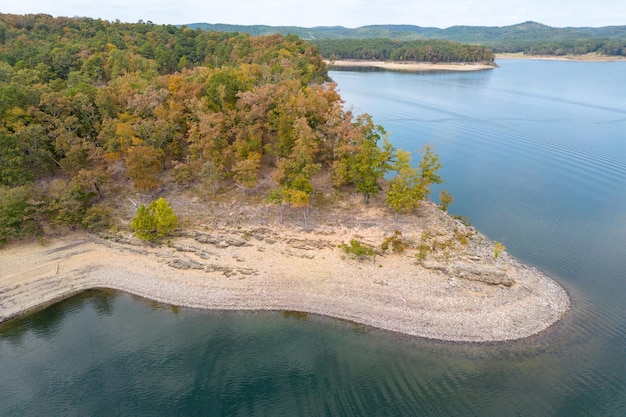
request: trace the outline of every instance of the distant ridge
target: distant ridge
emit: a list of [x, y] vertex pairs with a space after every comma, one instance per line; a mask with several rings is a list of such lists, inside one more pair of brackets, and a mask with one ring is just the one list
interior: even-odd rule
[[198, 23], [184, 25], [190, 28], [221, 32], [239, 32], [248, 33], [254, 36], [276, 34], [294, 34], [305, 40], [314, 41], [333, 39], [362, 39], [387, 38], [400, 40], [441, 39], [464, 43], [477, 44], [489, 47], [496, 52], [518, 52], [553, 55], [597, 53], [607, 55], [617, 55], [626, 56], [626, 26], [586, 27], [572, 27], [558, 28], [531, 21], [501, 27], [491, 26], [453, 26], [444, 29], [411, 25], [372, 25], [355, 28], [347, 28], [340, 26], [321, 26], [308, 28], [293, 26], [241, 25]]

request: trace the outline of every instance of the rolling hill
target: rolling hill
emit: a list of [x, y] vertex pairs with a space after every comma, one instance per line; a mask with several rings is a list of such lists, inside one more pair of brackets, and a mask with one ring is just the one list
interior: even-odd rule
[[[557, 28], [530, 21], [514, 25], [498, 27], [482, 26], [454, 26], [443, 29], [410, 25], [373, 25], [356, 28], [347, 28], [340, 26], [323, 26], [308, 28], [294, 26], [238, 25], [198, 23], [186, 25], [187, 27], [220, 32], [242, 32], [254, 35], [283, 34], [294, 34], [305, 40], [315, 43], [322, 40], [337, 39], [363, 39], [386, 38], [405, 41], [412, 40], [437, 39], [449, 40], [466, 44], [476, 44], [489, 47], [495, 52], [523, 52], [529, 54], [538, 54], [555, 55], [596, 53], [606, 55], [617, 55], [626, 56], [626, 26], [588, 27], [575, 27]], [[323, 55], [324, 49], [320, 48]]]

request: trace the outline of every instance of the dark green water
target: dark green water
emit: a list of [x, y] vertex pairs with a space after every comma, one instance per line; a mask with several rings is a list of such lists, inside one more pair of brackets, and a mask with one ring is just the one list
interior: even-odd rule
[[[547, 402], [541, 388], [530, 383], [529, 377], [557, 383], [563, 377], [559, 352], [544, 341], [488, 346], [459, 345], [431, 342], [385, 333], [322, 317], [290, 315], [279, 313], [210, 313], [188, 309], [173, 309], [123, 294], [90, 292], [3, 327], [0, 348], [2, 376], [0, 384], [0, 402], [3, 415], [147, 415], [252, 415], [476, 415], [507, 415], [507, 409], [529, 415], [539, 408], [548, 411], [568, 404], [558, 404], [568, 396], [563, 393]], [[543, 369], [542, 364], [547, 358], [560, 366]], [[520, 386], [526, 387], [522, 396], [515, 390]], [[552, 338], [563, 337], [557, 329]]]
[[450, 211], [469, 216], [476, 227], [507, 246], [511, 253], [555, 276], [573, 297], [573, 311], [564, 321], [541, 335], [515, 343], [481, 345], [442, 343], [386, 333], [322, 317], [263, 313], [209, 312], [167, 307], [114, 292], [89, 292], [22, 319], [0, 325], [0, 416], [77, 415], [375, 416], [626, 416], [626, 82], [626, 63], [589, 63], [502, 61], [498, 70], [469, 74], [332, 73], [350, 107], [371, 113], [390, 133], [393, 144], [414, 151], [426, 143], [434, 143], [444, 165], [445, 188], [457, 198]]

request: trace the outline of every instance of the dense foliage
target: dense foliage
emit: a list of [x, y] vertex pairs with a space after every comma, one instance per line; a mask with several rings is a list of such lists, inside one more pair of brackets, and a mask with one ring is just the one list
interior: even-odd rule
[[626, 26], [612, 26], [595, 28], [587, 27], [578, 27], [556, 28], [534, 22], [525, 22], [520, 24], [498, 27], [476, 26], [453, 26], [445, 29], [407, 25], [372, 25], [351, 29], [339, 26], [307, 28], [298, 27], [240, 26], [218, 24], [195, 24], [189, 26], [216, 31], [233, 31], [263, 35], [275, 33], [287, 34], [291, 33], [313, 42], [331, 39], [367, 39], [384, 38], [408, 41], [416, 40], [441, 39], [462, 43], [486, 46], [498, 53], [503, 52], [523, 52], [527, 54], [539, 54], [554, 55], [595, 53], [612, 56], [626, 56]]
[[137, 237], [143, 240], [147, 240], [151, 241], [167, 235], [176, 229], [178, 225], [178, 218], [168, 202], [161, 197], [147, 205], [140, 205], [137, 210], [136, 216], [132, 219], [131, 224]]
[[322, 55], [327, 58], [336, 59], [364, 59], [429, 62], [487, 62], [492, 63], [496, 57], [492, 51], [482, 46], [472, 45], [465, 45], [454, 42], [442, 40], [427, 40], [401, 41], [389, 39], [376, 38], [374, 39], [356, 39], [324, 40], [316, 41]]
[[128, 24], [83, 18], [55, 18], [45, 15], [0, 15], [0, 241], [42, 232], [46, 224], [93, 229], [107, 226], [111, 211], [108, 197], [127, 193], [129, 186], [150, 198], [173, 181], [183, 187], [205, 184], [214, 192], [225, 182], [256, 193], [263, 178], [265, 188], [273, 188], [273, 202], [306, 208], [313, 191], [313, 175], [327, 169], [337, 187], [351, 187], [367, 196], [379, 193], [381, 180], [390, 168], [394, 154], [382, 128], [374, 124], [368, 115], [356, 117], [344, 109], [335, 85], [327, 80], [326, 68], [317, 48], [292, 35], [254, 37], [244, 34], [207, 32], [148, 23]]
[[111, 81], [125, 72], [137, 72], [147, 73], [156, 71], [161, 74], [171, 73], [198, 65], [219, 67], [225, 64], [232, 65], [272, 62], [276, 65], [279, 51], [284, 48], [289, 52], [306, 55], [313, 66], [313, 72], [322, 71], [321, 63], [314, 61], [315, 50], [293, 35], [282, 46], [276, 40], [281, 37], [253, 38], [244, 34], [210, 32], [149, 23], [131, 24], [86, 18], [53, 18], [47, 15], [16, 15], [0, 14], [0, 60], [14, 67], [34, 69], [44, 82], [54, 78], [67, 79], [70, 72], [77, 71], [95, 81]]

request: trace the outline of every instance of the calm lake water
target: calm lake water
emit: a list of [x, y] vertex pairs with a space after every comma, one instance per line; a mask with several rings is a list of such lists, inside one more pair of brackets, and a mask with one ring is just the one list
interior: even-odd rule
[[356, 112], [367, 112], [390, 133], [392, 144], [414, 152], [430, 142], [442, 159], [445, 187], [456, 199], [449, 211], [468, 217], [478, 229], [507, 246], [509, 252], [554, 276], [571, 293], [574, 310], [559, 324], [543, 334], [523, 341], [501, 344], [455, 344], [404, 337], [322, 317], [277, 313], [210, 312], [164, 306], [113, 292], [89, 292], [32, 315], [0, 325], [0, 416], [50, 415], [77, 416], [92, 415], [367, 416], [626, 416], [626, 131], [626, 63], [601, 63], [505, 60], [496, 70], [474, 73], [405, 74], [388, 72], [330, 72], [348, 105]]

